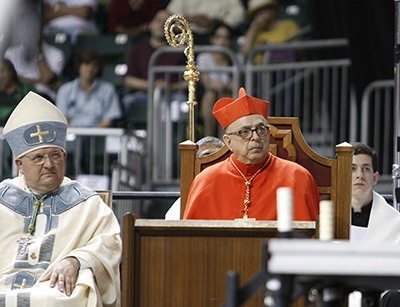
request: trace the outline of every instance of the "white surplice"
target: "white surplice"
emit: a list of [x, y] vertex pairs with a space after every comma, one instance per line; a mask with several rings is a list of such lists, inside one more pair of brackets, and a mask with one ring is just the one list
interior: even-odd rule
[[367, 228], [354, 226], [351, 226], [350, 238], [351, 242], [357, 242], [396, 245], [400, 244], [400, 213], [386, 202], [383, 196], [374, 191], [373, 192], [373, 201], [368, 226]]

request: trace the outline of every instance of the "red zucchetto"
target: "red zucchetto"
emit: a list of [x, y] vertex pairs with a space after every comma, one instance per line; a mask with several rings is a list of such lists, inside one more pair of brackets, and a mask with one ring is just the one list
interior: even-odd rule
[[215, 117], [219, 123], [224, 129], [232, 123], [241, 117], [253, 114], [259, 114], [263, 116], [267, 119], [268, 117], [269, 101], [264, 100], [247, 95], [245, 90], [243, 87], [239, 89], [238, 98], [236, 99], [225, 97], [218, 100], [214, 105], [212, 113]]

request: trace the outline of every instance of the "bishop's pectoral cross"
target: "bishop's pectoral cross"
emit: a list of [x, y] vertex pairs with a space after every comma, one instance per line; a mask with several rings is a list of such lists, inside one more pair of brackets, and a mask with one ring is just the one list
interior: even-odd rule
[[15, 283], [13, 284], [13, 288], [15, 288], [24, 289], [26, 285], [27, 279], [25, 278], [24, 277], [21, 283], [22, 284]]
[[31, 243], [31, 238], [29, 237], [25, 237], [27, 238], [20, 238], [18, 241], [20, 248], [19, 253], [21, 256], [25, 254], [28, 248], [28, 247]]

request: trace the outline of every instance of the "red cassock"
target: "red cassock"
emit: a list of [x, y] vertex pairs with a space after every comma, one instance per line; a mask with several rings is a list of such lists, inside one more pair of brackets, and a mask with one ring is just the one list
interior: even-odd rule
[[[268, 158], [258, 164], [248, 165], [239, 162], [233, 154], [228, 159], [208, 167], [196, 176], [191, 186], [183, 219], [207, 219], [230, 220], [243, 217], [246, 188], [244, 179], [234, 167], [232, 159], [248, 180], [262, 167]], [[310, 172], [298, 164], [278, 157], [272, 156], [266, 168], [256, 175], [252, 182], [250, 189], [250, 205], [248, 209], [248, 217], [260, 220], [277, 220], [276, 190], [280, 187], [292, 187], [293, 193], [294, 209], [293, 207], [294, 221], [315, 221], [319, 213], [319, 195], [315, 181]]]

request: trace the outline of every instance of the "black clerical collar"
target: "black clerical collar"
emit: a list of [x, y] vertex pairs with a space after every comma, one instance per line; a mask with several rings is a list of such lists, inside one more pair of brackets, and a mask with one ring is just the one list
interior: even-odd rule
[[371, 202], [361, 208], [361, 212], [354, 212], [353, 208], [351, 208], [352, 213], [351, 220], [351, 224], [354, 226], [364, 227], [368, 227], [369, 220], [372, 207], [372, 199]]

